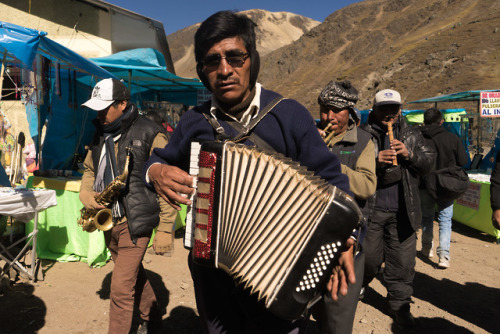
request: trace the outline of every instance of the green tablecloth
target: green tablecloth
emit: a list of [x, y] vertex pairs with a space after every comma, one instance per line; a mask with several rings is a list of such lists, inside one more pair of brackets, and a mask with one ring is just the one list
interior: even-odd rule
[[497, 239], [500, 239], [500, 230], [495, 229], [492, 225], [492, 219], [491, 221], [492, 211], [490, 201], [490, 183], [471, 180], [471, 183], [467, 192], [455, 201], [454, 207], [453, 220], [461, 223], [493, 236]]
[[[109, 250], [105, 247], [104, 234], [100, 231], [96, 231], [91, 233], [85, 232], [78, 226], [77, 222], [82, 206], [80, 201], [78, 192], [64, 189], [65, 180], [60, 178], [57, 186], [52, 186], [52, 188], [64, 188], [62, 189], [55, 189], [58, 205], [40, 212], [38, 219], [39, 230], [37, 242], [37, 257], [44, 259], [49, 259], [63, 262], [68, 261], [82, 261], [86, 262], [93, 267], [100, 267], [105, 265], [107, 261], [111, 258]], [[37, 187], [43, 184], [40, 180], [53, 181], [45, 178], [29, 177], [27, 188]], [[33, 220], [26, 227], [26, 233], [30, 233], [33, 229]], [[73, 184], [78, 181], [71, 180]], [[45, 181], [45, 185], [50, 184]]]

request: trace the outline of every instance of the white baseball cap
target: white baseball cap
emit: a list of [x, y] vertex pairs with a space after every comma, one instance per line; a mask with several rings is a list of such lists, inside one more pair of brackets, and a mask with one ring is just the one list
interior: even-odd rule
[[375, 106], [392, 104], [396, 104], [401, 105], [401, 98], [400, 93], [394, 90], [389, 89], [385, 89], [380, 91], [375, 95], [374, 104]]
[[81, 105], [97, 111], [103, 110], [107, 108], [115, 101], [121, 101], [130, 99], [130, 94], [128, 90], [124, 84], [120, 81], [116, 79], [108, 78], [110, 79], [105, 79], [98, 82], [93, 89], [91, 99]]

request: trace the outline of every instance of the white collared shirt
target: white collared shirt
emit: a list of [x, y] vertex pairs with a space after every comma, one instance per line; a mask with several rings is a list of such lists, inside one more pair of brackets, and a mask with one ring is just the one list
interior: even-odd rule
[[[242, 114], [241, 121], [237, 119], [232, 115], [225, 112], [220, 108], [215, 99], [212, 97], [210, 112], [212, 116], [216, 119], [216, 113], [217, 109], [229, 117], [240, 123], [243, 126], [247, 126], [251, 120], [257, 116], [259, 112], [260, 108], [260, 104], [261, 84], [257, 82], [255, 86], [256, 90], [255, 95], [246, 111]], [[147, 171], [145, 177], [146, 182], [150, 183], [149, 172], [150, 166]], [[155, 165], [160, 163], [154, 163]]]
[[219, 110], [224, 114], [229, 117], [241, 124], [242, 126], [246, 127], [252, 119], [258, 115], [260, 108], [260, 104], [261, 84], [256, 82], [255, 89], [255, 95], [246, 111], [242, 114], [241, 120], [237, 119], [234, 115], [229, 114], [223, 111], [217, 103], [215, 98], [212, 98], [211, 106], [210, 110], [211, 116], [217, 119], [216, 115], [216, 111]]

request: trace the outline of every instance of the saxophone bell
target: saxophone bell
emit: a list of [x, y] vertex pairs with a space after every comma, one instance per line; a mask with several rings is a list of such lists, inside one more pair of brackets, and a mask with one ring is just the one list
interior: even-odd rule
[[110, 209], [102, 209], [95, 215], [94, 220], [94, 224], [96, 228], [102, 231], [107, 231], [114, 227], [114, 223], [112, 219], [112, 213]]
[[[80, 225], [84, 231], [91, 233], [97, 229], [104, 231], [110, 230], [114, 225], [112, 217], [112, 213], [110, 209], [91, 209], [87, 210], [85, 207], [80, 210], [81, 214], [80, 218], [78, 220], [78, 225]], [[124, 169], [121, 175], [118, 176], [110, 183], [106, 187], [100, 194], [95, 197], [96, 202], [101, 205], [106, 207], [112, 204], [114, 197], [120, 194], [120, 193], [126, 186], [129, 170], [128, 170], [130, 161], [131, 151], [132, 151], [131, 147], [127, 147], [127, 154]]]

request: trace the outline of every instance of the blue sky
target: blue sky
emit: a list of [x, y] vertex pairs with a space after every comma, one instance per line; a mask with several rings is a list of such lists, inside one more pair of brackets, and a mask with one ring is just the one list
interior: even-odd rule
[[240, 11], [250, 9], [263, 9], [274, 12], [281, 11], [286, 11], [305, 16], [322, 22], [331, 13], [352, 3], [359, 2], [359, 0], [315, 0], [311, 1], [305, 0], [249, 0], [245, 1], [237, 0], [232, 1], [214, 0], [104, 0], [104, 1], [159, 21], [163, 23], [167, 35], [181, 29], [202, 21], [212, 14], [220, 10], [231, 10]]

